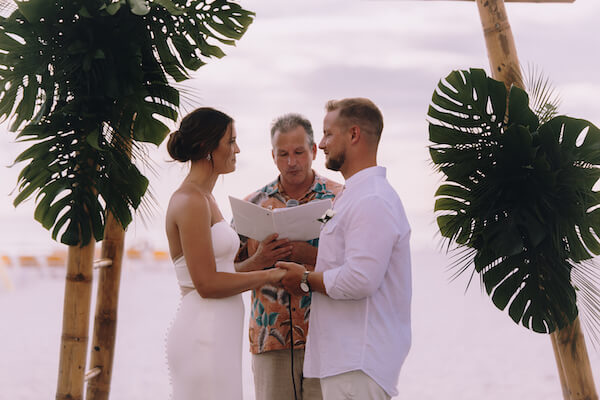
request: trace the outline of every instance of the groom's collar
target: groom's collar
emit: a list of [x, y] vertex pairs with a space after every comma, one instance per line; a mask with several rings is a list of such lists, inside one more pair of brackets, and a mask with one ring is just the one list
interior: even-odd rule
[[351, 187], [359, 185], [366, 180], [376, 176], [381, 176], [385, 178], [386, 176], [386, 168], [381, 166], [374, 166], [372, 167], [366, 168], [356, 173], [346, 180], [344, 187], [347, 189]]

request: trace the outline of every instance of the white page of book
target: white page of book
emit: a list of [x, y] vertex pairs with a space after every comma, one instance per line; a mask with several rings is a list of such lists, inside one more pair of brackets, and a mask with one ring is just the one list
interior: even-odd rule
[[238, 234], [261, 241], [270, 235], [276, 232], [273, 222], [273, 211], [256, 205], [256, 204], [229, 196], [230, 203], [232, 209], [235, 228]]
[[280, 239], [300, 240], [304, 241], [318, 238], [322, 224], [317, 220], [333, 205], [330, 199], [313, 201], [296, 207], [279, 208], [272, 210], [261, 207], [252, 203], [229, 196], [236, 231], [242, 235], [261, 241], [273, 233], [278, 233]]
[[299, 206], [284, 208], [280, 208], [273, 210], [274, 227], [280, 238], [287, 238], [290, 240], [300, 240], [304, 241], [318, 238], [322, 224], [318, 219], [323, 216], [328, 209], [332, 208], [332, 201], [328, 199], [312, 201]]

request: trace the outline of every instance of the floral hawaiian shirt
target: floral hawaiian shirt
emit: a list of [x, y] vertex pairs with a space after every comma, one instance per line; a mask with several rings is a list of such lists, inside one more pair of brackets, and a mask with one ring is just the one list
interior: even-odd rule
[[[252, 291], [249, 328], [250, 350], [255, 354], [275, 350], [291, 348], [292, 339], [294, 348], [304, 348], [307, 333], [311, 299], [310, 293], [302, 296], [291, 295], [281, 287], [270, 285], [266, 285]], [[244, 199], [266, 208], [279, 208], [286, 207], [286, 203], [290, 198], [282, 189], [279, 178], [248, 196]], [[314, 183], [306, 194], [298, 200], [300, 204], [322, 199], [333, 199], [342, 188], [340, 184], [315, 174]], [[255, 253], [259, 243], [255, 240], [241, 237], [241, 248], [238, 256], [238, 260], [243, 260]], [[318, 248], [318, 238], [307, 242]], [[290, 303], [292, 312], [289, 311]]]

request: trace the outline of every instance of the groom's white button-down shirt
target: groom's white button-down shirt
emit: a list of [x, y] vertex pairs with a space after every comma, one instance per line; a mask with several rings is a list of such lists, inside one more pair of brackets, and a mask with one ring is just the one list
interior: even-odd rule
[[313, 293], [304, 366], [304, 376], [323, 378], [355, 370], [361, 370], [371, 377], [391, 396], [397, 395], [397, 385], [399, 373], [411, 343], [410, 314], [411, 286], [411, 267], [409, 241], [410, 227], [401, 202], [397, 194], [386, 179], [386, 170], [382, 167], [372, 167], [360, 171], [346, 180], [345, 188], [338, 196], [334, 204], [335, 215], [325, 224], [321, 231], [318, 255], [315, 270], [322, 272], [327, 295]]

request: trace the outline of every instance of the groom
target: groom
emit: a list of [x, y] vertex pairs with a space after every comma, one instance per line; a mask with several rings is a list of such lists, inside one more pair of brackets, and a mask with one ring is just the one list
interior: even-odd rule
[[396, 388], [401, 367], [410, 347], [411, 337], [410, 321], [411, 271], [409, 242], [410, 228], [400, 199], [386, 178], [386, 169], [377, 165], [377, 149], [383, 126], [383, 115], [374, 103], [364, 97], [327, 102], [323, 138], [318, 146], [325, 152], [327, 168], [341, 172], [345, 179], [345, 188], [335, 199], [332, 216], [322, 228], [315, 270], [309, 271], [299, 264], [278, 261], [277, 266], [289, 270], [282, 282], [287, 290], [298, 293], [308, 290], [313, 291], [308, 337], [305, 353], [304, 376], [320, 378], [324, 400], [353, 398], [362, 399], [388, 399], [398, 394]]

